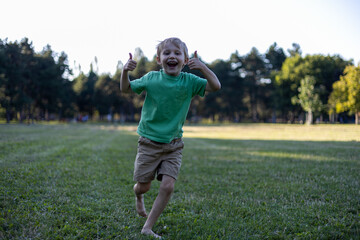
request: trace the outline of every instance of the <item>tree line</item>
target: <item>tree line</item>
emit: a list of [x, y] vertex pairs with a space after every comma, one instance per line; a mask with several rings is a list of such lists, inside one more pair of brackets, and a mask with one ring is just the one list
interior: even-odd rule
[[[198, 122], [202, 120], [237, 122], [303, 122], [312, 123], [316, 120], [323, 122], [341, 122], [352, 121], [355, 115], [355, 122], [359, 124], [360, 104], [360, 65], [354, 66], [352, 60], [345, 60], [339, 55], [327, 56], [319, 54], [302, 56], [300, 45], [294, 43], [291, 49], [285, 51], [274, 42], [263, 55], [254, 46], [248, 54], [242, 55], [237, 52], [232, 53], [228, 60], [218, 59], [206, 65], [215, 72], [222, 84], [222, 90], [214, 93], [209, 93], [203, 98], [195, 97], [190, 107], [188, 118], [189, 122]], [[76, 76], [71, 77], [73, 73], [69, 66], [67, 56], [64, 52], [59, 54], [54, 52], [48, 44], [42, 51], [37, 53], [29, 39], [25, 38], [18, 42], [10, 42], [0, 39], [0, 117], [8, 122], [12, 120], [27, 121], [58, 119], [63, 120], [77, 119], [81, 121], [85, 119], [119, 121], [138, 121], [145, 95], [127, 94], [120, 94], [119, 83], [122, 67], [120, 61], [114, 74], [99, 74], [92, 63], [88, 73], [81, 72]], [[155, 55], [150, 61], [138, 47], [133, 57], [138, 63], [137, 67], [130, 75], [130, 79], [136, 79], [151, 71], [159, 70]], [[190, 72], [201, 76], [201, 72], [191, 71], [186, 66], [183, 71]]]

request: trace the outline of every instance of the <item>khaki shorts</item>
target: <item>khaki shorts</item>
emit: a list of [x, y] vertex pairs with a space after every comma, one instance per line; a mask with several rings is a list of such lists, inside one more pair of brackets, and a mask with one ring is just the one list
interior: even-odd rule
[[184, 143], [182, 139], [176, 139], [169, 143], [160, 143], [156, 142], [144, 137], [140, 136], [138, 143], [138, 147], [137, 154], [134, 166], [134, 181], [141, 182], [149, 182], [155, 179], [155, 176], [157, 176], [157, 180], [161, 181], [163, 175], [168, 175], [176, 180], [181, 167], [182, 155], [182, 150], [184, 146]]

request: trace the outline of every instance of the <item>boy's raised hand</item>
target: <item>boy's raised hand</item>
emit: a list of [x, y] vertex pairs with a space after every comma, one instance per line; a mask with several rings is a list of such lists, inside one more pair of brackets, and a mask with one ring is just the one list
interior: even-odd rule
[[188, 61], [188, 65], [191, 70], [196, 69], [196, 70], [200, 70], [203, 74], [206, 80], [207, 80], [206, 91], [217, 91], [221, 89], [221, 85], [217, 77], [214, 72], [209, 69], [205, 64], [206, 63], [201, 62], [199, 58], [198, 59], [197, 51], [194, 52], [194, 57]]
[[199, 70], [204, 69], [202, 68], [206, 65], [202, 62], [201, 62], [199, 58], [198, 59], [197, 51], [194, 52], [194, 57], [190, 59], [187, 65], [188, 65], [191, 70]]
[[136, 68], [137, 64], [137, 62], [136, 61], [132, 59], [132, 55], [133, 54], [129, 53], [129, 59], [125, 65], [124, 66], [124, 70], [127, 71], [132, 71]]

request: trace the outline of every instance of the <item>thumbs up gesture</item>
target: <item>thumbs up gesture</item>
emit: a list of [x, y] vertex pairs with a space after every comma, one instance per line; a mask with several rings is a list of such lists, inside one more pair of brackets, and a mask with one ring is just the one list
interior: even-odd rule
[[132, 71], [136, 68], [137, 64], [137, 62], [136, 61], [132, 59], [132, 55], [133, 54], [129, 53], [129, 59], [125, 65], [124, 66], [124, 71]]
[[194, 53], [194, 57], [189, 60], [188, 65], [191, 70], [202, 70], [204, 68], [205, 64], [203, 62], [202, 63], [198, 57], [197, 52], [196, 50]]

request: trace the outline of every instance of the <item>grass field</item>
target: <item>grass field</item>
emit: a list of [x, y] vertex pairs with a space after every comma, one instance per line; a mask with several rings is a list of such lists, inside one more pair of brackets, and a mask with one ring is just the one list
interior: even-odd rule
[[[348, 125], [318, 125], [314, 126], [292, 125], [243, 124], [216, 126], [186, 126], [184, 138], [185, 145], [182, 169], [172, 198], [153, 230], [168, 239], [360, 239], [360, 126]], [[150, 239], [139, 234], [145, 219], [137, 217], [134, 204], [132, 173], [138, 138], [134, 126], [106, 125], [0, 125], [0, 164], [1, 168], [0, 209], [0, 239]], [[149, 211], [160, 183], [154, 181], [152, 189], [145, 195], [145, 203]]]

